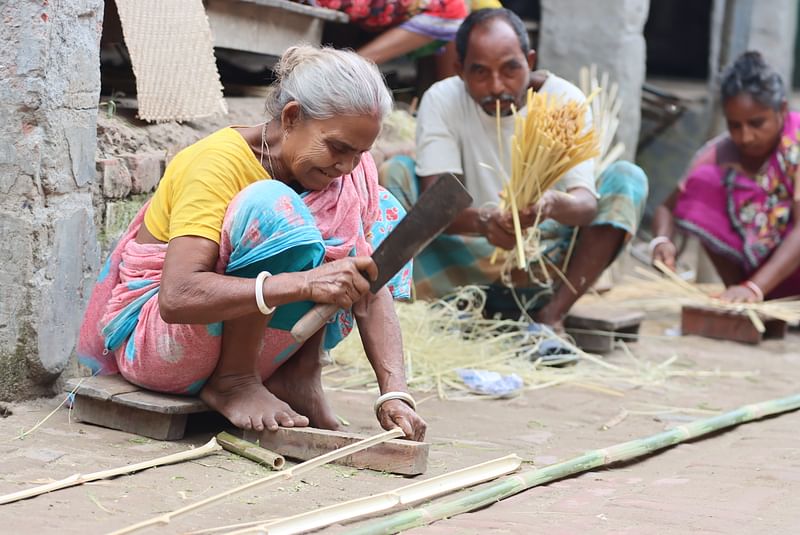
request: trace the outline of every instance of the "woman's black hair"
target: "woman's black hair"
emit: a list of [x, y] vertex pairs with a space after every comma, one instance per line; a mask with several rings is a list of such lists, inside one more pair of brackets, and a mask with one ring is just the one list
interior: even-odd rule
[[721, 76], [720, 90], [723, 102], [742, 93], [747, 93], [757, 102], [778, 112], [786, 100], [786, 90], [781, 76], [767, 64], [762, 55], [756, 51], [747, 51], [737, 58], [735, 62], [724, 70]]

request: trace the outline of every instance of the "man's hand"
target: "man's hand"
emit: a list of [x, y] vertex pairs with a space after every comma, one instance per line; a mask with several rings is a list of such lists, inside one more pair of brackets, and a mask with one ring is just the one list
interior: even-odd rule
[[513, 250], [516, 244], [516, 240], [512, 221], [510, 213], [504, 213], [499, 210], [495, 209], [489, 212], [484, 216], [481, 217], [482, 225], [482, 233], [493, 246], [507, 250]]
[[424, 440], [427, 424], [408, 404], [401, 400], [395, 399], [386, 401], [382, 404], [378, 411], [378, 418], [381, 425], [385, 430], [389, 430], [399, 426], [402, 429], [406, 438], [416, 441], [420, 441]]
[[552, 218], [553, 211], [558, 201], [558, 197], [560, 193], [554, 190], [547, 190], [536, 203], [520, 210], [520, 224], [523, 229], [533, 226], [537, 221], [537, 216], [539, 222]]

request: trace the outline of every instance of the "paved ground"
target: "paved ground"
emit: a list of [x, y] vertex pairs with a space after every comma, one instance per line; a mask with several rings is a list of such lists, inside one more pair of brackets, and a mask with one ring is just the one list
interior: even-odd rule
[[[745, 425], [712, 437], [675, 447], [643, 460], [585, 474], [531, 490], [483, 510], [444, 521], [411, 533], [638, 533], [794, 533], [800, 528], [800, 453], [800, 412]], [[755, 378], [678, 376], [658, 387], [626, 389], [622, 397], [574, 386], [547, 388], [507, 401], [426, 401], [420, 409], [430, 424], [431, 476], [514, 452], [538, 467], [597, 448], [655, 433], [711, 411], [735, 408], [743, 404], [800, 392], [800, 335], [794, 334], [784, 341], [766, 343], [757, 348], [693, 338], [674, 339], [648, 338], [633, 346], [639, 357], [659, 361], [677, 354], [676, 368], [695, 374], [698, 370], [757, 371]], [[3, 533], [100, 534], [185, 505], [267, 474], [266, 470], [224, 452], [193, 462], [153, 469], [135, 475], [64, 490], [2, 507]], [[20, 432], [36, 425], [59, 403], [57, 399], [10, 406], [13, 414], [0, 420], [0, 493], [12, 492], [55, 478], [114, 467], [170, 453], [207, 440], [212, 430], [197, 429], [180, 443], [163, 443], [70, 421], [67, 409], [59, 410], [37, 430], [20, 440]], [[400, 486], [408, 481], [383, 474], [338, 467], [324, 467], [284, 486], [245, 494], [180, 519], [158, 533], [179, 533], [206, 527], [285, 515]], [[367, 433], [379, 431], [370, 414], [371, 394], [333, 393], [336, 411], [351, 422], [351, 430]], [[676, 318], [667, 317], [645, 324], [647, 333], [659, 333]], [[623, 408], [634, 412], [605, 431], [602, 424], [613, 421]], [[610, 362], [625, 362], [624, 354], [617, 352], [607, 357]], [[328, 531], [346, 533], [347, 526]]]

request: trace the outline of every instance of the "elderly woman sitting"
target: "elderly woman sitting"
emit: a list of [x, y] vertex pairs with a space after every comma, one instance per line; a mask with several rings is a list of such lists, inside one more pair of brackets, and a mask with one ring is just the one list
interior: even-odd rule
[[[260, 126], [224, 128], [180, 152], [169, 165], [151, 201], [139, 212], [103, 267], [84, 319], [77, 349], [80, 360], [98, 373], [120, 373], [130, 382], [159, 392], [196, 394], [240, 428], [259, 430], [311, 425], [331, 429], [339, 426], [321, 387], [320, 352], [337, 344], [351, 329], [354, 315], [382, 394], [377, 418], [385, 429], [400, 426], [409, 438], [422, 440], [426, 423], [416, 414], [404, 379], [401, 339], [390, 288], [396, 297], [408, 297], [411, 271], [406, 268], [374, 296], [367, 290], [377, 271], [369, 255], [403, 214], [397, 202], [377, 184], [377, 172], [368, 151], [378, 134], [383, 116], [391, 110], [391, 97], [375, 65], [350, 52], [301, 46], [288, 49], [276, 67], [277, 80], [266, 104], [268, 120]], [[295, 343], [289, 330], [314, 303], [336, 303], [341, 309], [334, 319], [302, 345]]]
[[731, 302], [751, 302], [765, 299], [800, 295], [800, 227], [794, 222], [800, 212], [800, 113], [788, 111], [784, 84], [779, 75], [766, 64], [758, 52], [746, 52], [722, 74], [720, 92], [729, 131], [710, 141], [696, 155], [685, 178], [676, 191], [657, 209], [654, 219], [654, 238], [651, 243], [652, 257], [674, 268], [677, 251], [672, 239], [675, 227], [698, 236], [727, 288], [720, 297]]

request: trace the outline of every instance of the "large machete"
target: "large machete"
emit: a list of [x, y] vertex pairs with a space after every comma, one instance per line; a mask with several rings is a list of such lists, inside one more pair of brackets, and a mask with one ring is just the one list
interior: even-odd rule
[[[384, 240], [374, 252], [372, 258], [378, 267], [378, 278], [370, 283], [370, 291], [375, 294], [410, 260], [421, 251], [453, 221], [458, 214], [472, 204], [472, 198], [455, 176], [448, 174], [442, 176], [431, 186], [422, 193], [417, 202], [391, 233]], [[296, 342], [303, 343], [327, 323], [339, 308], [334, 304], [318, 304], [300, 319], [290, 331]]]

